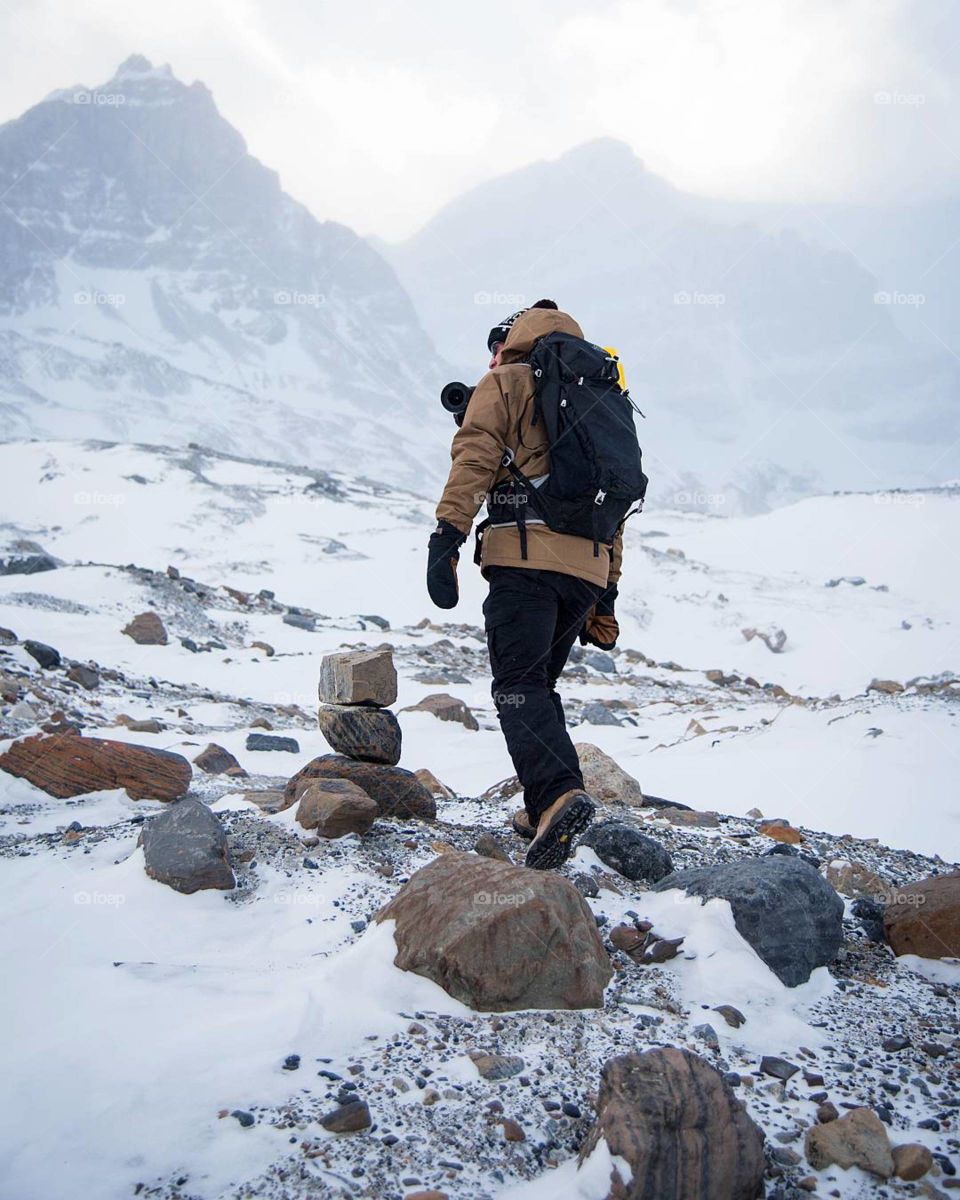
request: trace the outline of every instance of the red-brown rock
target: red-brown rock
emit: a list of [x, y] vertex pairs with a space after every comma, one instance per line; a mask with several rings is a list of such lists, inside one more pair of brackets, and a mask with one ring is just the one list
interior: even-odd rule
[[168, 641], [167, 633], [163, 623], [158, 614], [152, 611], [146, 611], [133, 618], [122, 631], [126, 635], [139, 644], [146, 645], [166, 645]]
[[60, 798], [67, 798], [94, 791], [124, 787], [133, 799], [177, 800], [189, 789], [192, 776], [191, 764], [181, 755], [136, 744], [57, 733], [50, 737], [36, 736], [16, 741], [0, 759], [0, 768], [15, 776], [24, 778], [50, 795]]
[[454, 997], [479, 1011], [508, 1011], [516, 1009], [569, 1009], [602, 1007], [604, 989], [612, 975], [611, 963], [599, 937], [592, 913], [573, 884], [554, 873], [535, 872], [500, 861], [451, 850], [415, 873], [378, 915], [376, 921], [395, 920], [396, 966], [430, 978]]
[[960, 958], [960, 871], [924, 879], [893, 890], [889, 893], [884, 914], [884, 928], [891, 947], [897, 955], [912, 954], [928, 958]]
[[603, 1067], [597, 1107], [597, 1119], [580, 1153], [582, 1163], [603, 1137], [612, 1155], [625, 1159], [633, 1174], [628, 1182], [614, 1167], [606, 1200], [738, 1200], [756, 1200], [764, 1176], [763, 1134], [716, 1069], [690, 1051], [669, 1047], [612, 1058]]

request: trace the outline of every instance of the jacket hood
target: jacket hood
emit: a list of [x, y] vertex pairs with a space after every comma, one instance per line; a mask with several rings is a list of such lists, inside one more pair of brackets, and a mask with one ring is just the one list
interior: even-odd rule
[[567, 314], [559, 310], [530, 308], [518, 317], [512, 326], [506, 340], [501, 356], [501, 364], [514, 363], [524, 360], [532, 350], [537, 340], [550, 333], [560, 332], [583, 338], [583, 333], [578, 323]]

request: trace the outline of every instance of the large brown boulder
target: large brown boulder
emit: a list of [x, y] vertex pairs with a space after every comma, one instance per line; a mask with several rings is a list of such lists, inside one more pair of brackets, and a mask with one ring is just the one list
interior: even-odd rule
[[286, 786], [283, 807], [287, 808], [297, 802], [304, 787], [312, 780], [326, 778], [347, 779], [355, 783], [375, 801], [381, 816], [411, 817], [427, 820], [436, 819], [436, 803], [434, 798], [412, 772], [395, 766], [360, 762], [335, 753], [316, 757], [292, 777]]
[[329, 744], [335, 751], [358, 760], [396, 765], [401, 755], [402, 735], [399, 723], [393, 712], [388, 709], [369, 706], [343, 705], [321, 705], [318, 711], [318, 722], [320, 730]]
[[192, 778], [191, 764], [179, 754], [140, 745], [104, 739], [82, 737], [71, 734], [56, 734], [49, 737], [38, 735], [15, 742], [0, 759], [0, 769], [27, 780], [52, 796], [66, 798], [104, 789], [125, 788], [132, 799], [177, 800], [187, 792]]
[[604, 990], [613, 972], [590, 910], [572, 883], [553, 873], [535, 872], [500, 861], [452, 850], [416, 872], [379, 914], [376, 921], [395, 920], [396, 965], [431, 979], [469, 1007], [482, 1011], [507, 1011], [519, 1009], [573, 1009], [602, 1007]]
[[614, 1166], [606, 1200], [736, 1200], [753, 1200], [759, 1194], [764, 1173], [763, 1134], [716, 1069], [690, 1051], [669, 1047], [615, 1057], [603, 1066], [595, 1123], [580, 1153], [581, 1163], [604, 1138], [612, 1155], [624, 1158], [632, 1173], [627, 1181]]
[[928, 958], [947, 958], [960, 957], [960, 871], [934, 876], [890, 891], [886, 897], [887, 902], [884, 913], [884, 927], [888, 941], [897, 955], [912, 954]]
[[327, 655], [322, 659], [318, 693], [320, 701], [333, 704], [372, 704], [378, 706], [388, 706], [397, 699], [397, 675], [390, 648], [369, 651], [348, 651]]

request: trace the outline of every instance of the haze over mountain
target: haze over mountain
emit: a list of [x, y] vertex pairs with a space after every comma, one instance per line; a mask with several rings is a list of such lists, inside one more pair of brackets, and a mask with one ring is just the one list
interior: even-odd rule
[[57, 91], [0, 131], [0, 437], [130, 437], [172, 446], [193, 442], [290, 461], [387, 474], [411, 484], [440, 469], [449, 432], [434, 397], [446, 373], [393, 271], [370, 245], [343, 225], [319, 221], [282, 191], [277, 175], [248, 154], [242, 136], [220, 115], [209, 91], [200, 82], [186, 87], [165, 68], [134, 55], [102, 87]]
[[387, 250], [442, 353], [476, 375], [482, 369], [486, 332], [502, 315], [549, 294], [579, 319], [588, 337], [620, 350], [634, 397], [649, 418], [641, 432], [652, 467], [651, 502], [754, 511], [784, 497], [827, 488], [930, 485], [960, 470], [957, 361], [935, 337], [915, 341], [895, 315], [910, 299], [885, 288], [828, 229], [833, 247], [784, 225], [791, 215], [814, 226], [816, 212], [711, 200], [684, 194], [650, 173], [627, 145], [604, 138], [485, 183], [443, 208], [413, 239]]

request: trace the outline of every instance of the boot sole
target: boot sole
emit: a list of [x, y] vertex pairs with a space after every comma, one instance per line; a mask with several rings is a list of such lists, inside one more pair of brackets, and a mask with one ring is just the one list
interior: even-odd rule
[[575, 841], [588, 827], [595, 815], [595, 805], [584, 797], [573, 802], [554, 822], [547, 832], [532, 845], [526, 856], [526, 867], [536, 870], [558, 869], [570, 857], [575, 848]]

